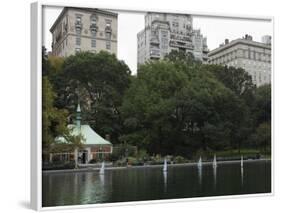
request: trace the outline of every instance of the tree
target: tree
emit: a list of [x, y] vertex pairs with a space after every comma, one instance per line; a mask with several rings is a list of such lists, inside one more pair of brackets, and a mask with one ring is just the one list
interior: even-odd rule
[[125, 96], [122, 107], [122, 113], [127, 132], [120, 139], [139, 147], [147, 149], [150, 153], [171, 154], [179, 154], [188, 155], [199, 149], [211, 149], [216, 150], [224, 148], [233, 143], [232, 136], [236, 134], [236, 129], [243, 117], [243, 105], [237, 95], [218, 81], [212, 73], [198, 64], [185, 61], [180, 58], [173, 61], [166, 60], [147, 63], [139, 68], [137, 77], [132, 83]]
[[117, 143], [119, 135], [122, 130], [122, 124], [120, 117], [119, 107], [121, 106], [123, 95], [125, 91], [128, 87], [130, 82], [130, 71], [127, 65], [123, 61], [119, 61], [114, 54], [103, 51], [96, 54], [89, 52], [81, 52], [66, 58], [63, 64], [62, 69], [53, 79], [55, 91], [57, 92], [58, 96], [55, 104], [58, 108], [67, 109], [71, 112], [74, 112], [78, 101], [80, 102], [83, 109], [83, 121], [86, 122], [100, 134], [104, 136], [109, 134], [113, 143]]
[[257, 147], [263, 150], [265, 152], [263, 153], [271, 152], [271, 132], [271, 127], [270, 123], [266, 122], [262, 123], [257, 127], [255, 132], [252, 135], [252, 140], [256, 147]]
[[232, 90], [236, 95], [247, 98], [245, 97], [248, 95], [253, 94], [254, 88], [255, 90], [255, 86], [252, 82], [252, 78], [244, 69], [240, 68], [236, 68], [231, 66], [230, 67], [226, 66], [216, 65], [206, 65], [205, 68], [214, 73], [217, 79], [221, 82], [228, 88]]
[[55, 137], [62, 135], [68, 134], [67, 123], [67, 111], [65, 110], [59, 110], [53, 106], [54, 101], [55, 97], [55, 94], [49, 81], [47, 77], [45, 76], [42, 80], [43, 89], [42, 96], [43, 94], [42, 103], [42, 118], [43, 122], [42, 127], [43, 138], [42, 136], [43, 147], [43, 151], [48, 152], [50, 151], [51, 145], [55, 143]]
[[263, 85], [257, 88], [255, 95], [255, 105], [254, 112], [256, 116], [256, 124], [257, 126], [262, 123], [271, 121], [271, 85], [269, 84], [265, 84], [267, 85]]
[[[43, 54], [42, 61], [43, 70], [42, 87], [42, 142], [43, 156], [50, 153], [57, 152], [63, 152], [72, 151], [78, 148], [82, 147], [84, 138], [80, 135], [75, 136], [71, 134], [71, 130], [67, 128], [68, 116], [69, 112], [65, 109], [59, 109], [54, 106], [54, 103], [56, 98], [56, 94], [53, 89], [53, 86], [49, 80], [49, 76], [52, 72], [51, 69], [55, 66], [47, 58], [45, 54]], [[62, 143], [56, 139], [59, 137], [62, 137], [66, 139], [66, 143]], [[43, 53], [45, 50], [43, 47]]]
[[178, 62], [178, 61], [190, 64], [197, 63], [201, 63], [198, 61], [196, 61], [194, 55], [192, 53], [183, 51], [172, 50], [172, 51], [163, 58], [166, 60], [172, 62]]
[[252, 133], [250, 138], [249, 141], [250, 144], [254, 144], [257, 147], [263, 149], [265, 153], [266, 152], [270, 151], [271, 137], [271, 86], [270, 84], [266, 84], [261, 86], [257, 88], [254, 95], [253, 106], [251, 113], [253, 114], [254, 118]]

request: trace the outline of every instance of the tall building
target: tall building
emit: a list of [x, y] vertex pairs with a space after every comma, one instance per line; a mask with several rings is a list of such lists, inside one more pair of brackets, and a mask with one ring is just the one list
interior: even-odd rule
[[138, 44], [138, 64], [142, 64], [149, 60], [156, 59], [162, 59], [167, 54], [173, 50], [182, 51], [188, 53], [192, 53], [197, 60], [203, 61], [207, 61], [207, 56], [208, 50], [207, 43], [207, 39], [203, 37], [199, 30], [193, 30], [192, 15], [180, 14], [154, 13], [150, 12], [145, 15], [145, 28], [137, 34]]
[[253, 41], [252, 36], [246, 34], [243, 38], [236, 39], [230, 42], [226, 38], [224, 43], [217, 48], [209, 52], [208, 56], [210, 64], [218, 64], [230, 66], [243, 68], [252, 77], [253, 83], [258, 86], [272, 82], [271, 81], [271, 37], [269, 36], [263, 37], [262, 42]]
[[81, 51], [87, 51], [98, 52], [102, 50], [105, 50], [111, 53], [117, 54], [117, 28], [118, 14], [111, 12], [97, 9], [85, 8], [65, 7], [52, 26], [50, 30], [52, 34], [52, 54], [56, 56], [66, 57], [74, 54]]

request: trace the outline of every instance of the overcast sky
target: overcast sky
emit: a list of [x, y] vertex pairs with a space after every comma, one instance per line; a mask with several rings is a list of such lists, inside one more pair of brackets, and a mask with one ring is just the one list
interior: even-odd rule
[[[257, 41], [261, 41], [261, 37], [264, 35], [272, 35], [272, 23], [268, 21], [241, 19], [215, 17], [195, 16], [193, 18], [193, 29], [200, 29], [204, 37], [207, 37], [207, 45], [210, 50], [217, 48], [227, 37], [230, 41], [237, 38], [240, 38], [246, 34], [249, 34], [253, 36], [253, 40]], [[137, 13], [118, 11], [118, 51], [117, 55], [118, 59], [124, 60], [134, 74], [136, 73], [137, 61], [137, 33], [144, 28], [144, 13], [141, 12]], [[43, 14], [43, 44], [47, 49], [47, 51], [51, 51], [52, 36], [49, 30], [52, 25], [62, 10], [62, 7], [44, 7]]]

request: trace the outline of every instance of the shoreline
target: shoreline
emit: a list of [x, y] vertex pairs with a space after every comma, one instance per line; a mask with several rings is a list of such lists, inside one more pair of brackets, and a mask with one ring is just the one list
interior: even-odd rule
[[[86, 168], [71, 169], [57, 170], [44, 170], [43, 169], [42, 174], [49, 174], [64, 173], [68, 173], [87, 172], [99, 172], [100, 168], [94, 168], [88, 167]], [[159, 168], [163, 167], [162, 163], [161, 165], [147, 165], [135, 166], [111, 167], [105, 167], [105, 170], [110, 171], [114, 170], [133, 169], [155, 168]], [[172, 164], [168, 164], [167, 167], [171, 167], [190, 166], [196, 166], [197, 164], [197, 162], [191, 162], [193, 163], [188, 163]], [[227, 164], [238, 163], [241, 161], [239, 160], [235, 160], [231, 161], [217, 161], [217, 165], [222, 164]], [[271, 159], [251, 159], [249, 160], [244, 160], [243, 162], [245, 163], [263, 161], [271, 161]], [[212, 165], [213, 162], [207, 161], [209, 162], [202, 162], [202, 166], [205, 165]]]

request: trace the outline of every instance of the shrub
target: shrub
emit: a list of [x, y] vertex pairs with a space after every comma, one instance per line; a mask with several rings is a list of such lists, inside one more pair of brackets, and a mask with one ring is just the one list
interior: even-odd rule
[[187, 160], [183, 157], [181, 156], [177, 156], [174, 158], [174, 162], [177, 163], [185, 163], [186, 161]]
[[90, 164], [94, 164], [98, 162], [97, 159], [91, 159], [89, 162]]
[[42, 170], [57, 170], [70, 169], [74, 169], [75, 167], [75, 161], [64, 162], [60, 162], [60, 163], [56, 161], [57, 162], [51, 163], [44, 163], [42, 166]]

